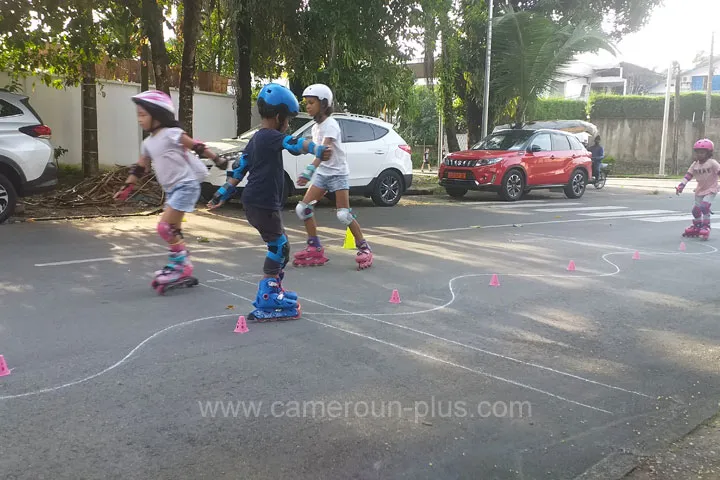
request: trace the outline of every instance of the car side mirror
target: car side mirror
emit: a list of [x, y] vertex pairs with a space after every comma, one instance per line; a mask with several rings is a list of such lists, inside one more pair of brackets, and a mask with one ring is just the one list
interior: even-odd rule
[[531, 153], [530, 154], [543, 151], [542, 150], [542, 148], [538, 145], [535, 144], [530, 147], [527, 148], [527, 153]]

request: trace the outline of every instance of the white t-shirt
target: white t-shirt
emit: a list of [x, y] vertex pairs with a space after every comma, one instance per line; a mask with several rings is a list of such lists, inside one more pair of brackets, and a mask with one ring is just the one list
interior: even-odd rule
[[349, 169], [346, 152], [342, 140], [342, 136], [339, 124], [334, 118], [328, 117], [320, 124], [316, 123], [312, 128], [313, 141], [317, 144], [323, 144], [326, 138], [332, 139], [332, 155], [330, 160], [321, 162], [317, 169], [317, 173], [323, 175], [349, 175]]
[[180, 142], [181, 137], [184, 132], [181, 128], [162, 128], [146, 138], [142, 143], [141, 154], [149, 158], [158, 181], [166, 191], [171, 189], [180, 182], [197, 181], [188, 159], [186, 149]]

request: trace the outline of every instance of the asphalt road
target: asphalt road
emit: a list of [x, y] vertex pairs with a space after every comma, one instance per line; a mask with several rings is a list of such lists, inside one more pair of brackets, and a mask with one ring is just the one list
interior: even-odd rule
[[[320, 268], [288, 268], [285, 288], [299, 292], [304, 314], [300, 321], [250, 325], [248, 334], [232, 333], [239, 315], [249, 314], [266, 250], [235, 205], [212, 215], [202, 211], [189, 217], [184, 229], [201, 285], [158, 296], [149, 286], [152, 272], [166, 262], [166, 252], [155, 232], [156, 217], [0, 226], [0, 351], [13, 373], [0, 379], [0, 478], [5, 479], [166, 479], [189, 478], [230, 479], [399, 479], [571, 479], [620, 455], [661, 449], [717, 410], [720, 333], [714, 277], [720, 263], [716, 240], [681, 239], [693, 197], [605, 188], [571, 202], [560, 193], [538, 192], [519, 204], [507, 204], [488, 194], [471, 194], [460, 202], [413, 197], [392, 208], [354, 207], [375, 254], [375, 266], [356, 272], [352, 251], [342, 249], [344, 232], [330, 207], [317, 210], [330, 263]], [[294, 252], [303, 247], [304, 235], [292, 208], [284, 216]], [[398, 289], [402, 304], [389, 303], [393, 289]], [[496, 273], [500, 286], [488, 285]]]

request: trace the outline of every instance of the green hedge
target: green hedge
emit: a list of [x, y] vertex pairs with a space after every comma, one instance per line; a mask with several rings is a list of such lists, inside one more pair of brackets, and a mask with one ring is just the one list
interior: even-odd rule
[[545, 99], [539, 99], [529, 113], [528, 117], [535, 121], [570, 120], [585, 120], [587, 117], [587, 103], [577, 100], [570, 100], [554, 98], [547, 98]]
[[[591, 120], [596, 119], [662, 119], [664, 112], [665, 96], [629, 96], [607, 95], [593, 95], [589, 101], [589, 108]], [[696, 121], [702, 121], [706, 103], [706, 94], [701, 92], [680, 94], [680, 119], [685, 120], [692, 120], [694, 113]], [[711, 117], [720, 117], [720, 95], [712, 95]], [[670, 104], [670, 115], [672, 120], [675, 100], [673, 95]]]

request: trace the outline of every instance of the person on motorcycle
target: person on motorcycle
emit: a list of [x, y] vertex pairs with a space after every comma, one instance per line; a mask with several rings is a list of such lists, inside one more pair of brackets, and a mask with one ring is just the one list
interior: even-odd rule
[[604, 148], [600, 145], [601, 137], [596, 135], [594, 145], [587, 150], [591, 153], [593, 172], [594, 180], [598, 182], [601, 167], [601, 163], [604, 158]]

